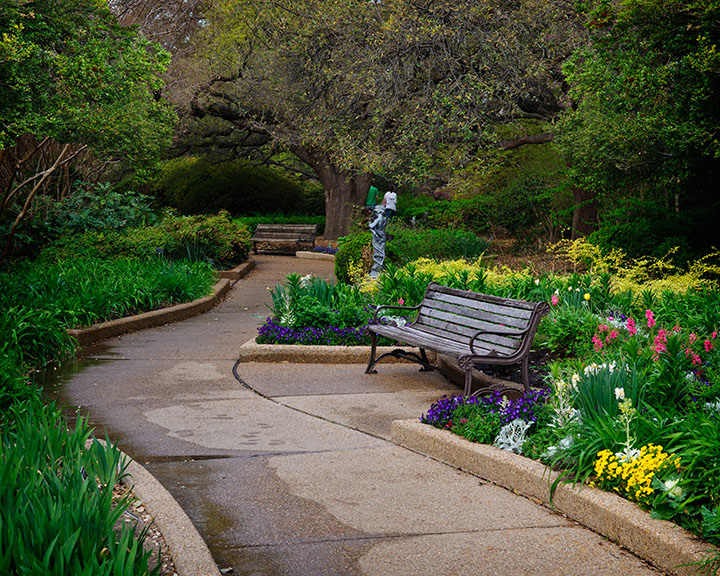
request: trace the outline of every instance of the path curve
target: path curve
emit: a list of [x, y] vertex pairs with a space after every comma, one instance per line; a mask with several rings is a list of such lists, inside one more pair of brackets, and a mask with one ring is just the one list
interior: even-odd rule
[[419, 373], [407, 364], [389, 364], [376, 375], [365, 375], [363, 364], [335, 365], [245, 362], [240, 377], [262, 397], [242, 385], [231, 374], [241, 345], [251, 339], [267, 313], [268, 290], [291, 272], [331, 276], [331, 262], [260, 255], [255, 270], [239, 281], [222, 304], [204, 315], [178, 323], [125, 335], [86, 349], [80, 370], [66, 377], [58, 392], [60, 403], [88, 414], [92, 423], [106, 429], [110, 438], [154, 475], [181, 505], [207, 543], [220, 569], [232, 568], [235, 575], [323, 575], [508, 574], [647, 575], [660, 573], [597, 534], [525, 498], [390, 442], [391, 421], [416, 417], [438, 396], [459, 391], [438, 373]]

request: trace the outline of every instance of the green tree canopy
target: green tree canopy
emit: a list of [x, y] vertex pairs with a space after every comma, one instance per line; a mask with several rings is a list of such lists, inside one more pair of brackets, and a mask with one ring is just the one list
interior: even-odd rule
[[129, 158], [141, 165], [157, 156], [158, 151], [169, 143], [172, 133], [173, 111], [160, 97], [163, 84], [161, 76], [169, 60], [169, 54], [137, 33], [137, 29], [121, 27], [105, 3], [97, 0], [0, 0], [0, 108], [0, 150], [14, 146], [19, 136], [28, 133], [40, 138], [47, 136], [60, 143], [77, 142], [83, 143], [103, 158]]
[[203, 35], [209, 65], [218, 77], [199, 92], [194, 105], [195, 114], [221, 116], [238, 127], [266, 133], [289, 148], [314, 169], [325, 186], [329, 235], [341, 234], [348, 212], [340, 207], [348, 202], [361, 203], [369, 181], [360, 175], [378, 172], [402, 174], [405, 179], [424, 174], [443, 148], [471, 152], [490, 143], [496, 144], [495, 126], [525, 116], [550, 118], [563, 107], [560, 64], [581, 36], [571, 6], [560, 0], [490, 0], [486, 2], [443, 0], [434, 2], [343, 0], [258, 0], [221, 0], [208, 7]]
[[162, 97], [163, 74], [169, 61], [169, 53], [146, 39], [134, 28], [120, 26], [105, 1], [98, 0], [0, 0], [0, 180], [0, 234], [5, 236], [0, 255], [0, 261], [8, 255], [12, 238], [23, 220], [33, 214], [36, 197], [50, 191], [64, 169], [61, 197], [67, 192], [70, 180], [69, 167], [88, 149], [100, 160], [127, 161], [136, 169], [152, 165], [172, 140], [175, 112]]
[[[643, 238], [652, 243], [670, 235], [689, 236], [692, 244], [707, 247], [717, 239], [710, 236], [714, 227], [708, 223], [720, 215], [720, 200], [716, 194], [720, 173], [720, 1], [712, 0], [589, 0], [583, 3], [592, 42], [569, 60], [564, 68], [576, 106], [558, 124], [558, 141], [571, 164], [576, 183], [593, 194], [605, 211], [606, 221], [629, 233], [628, 227], [635, 229], [635, 234], [614, 233], [616, 239], [627, 244]], [[637, 250], [646, 251], [650, 246], [639, 244]], [[648, 221], [640, 226], [638, 219]]]

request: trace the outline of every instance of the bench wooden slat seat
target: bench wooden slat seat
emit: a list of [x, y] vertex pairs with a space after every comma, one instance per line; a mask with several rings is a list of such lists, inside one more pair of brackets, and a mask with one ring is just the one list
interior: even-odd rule
[[[472, 370], [488, 364], [505, 365], [521, 364], [525, 391], [529, 390], [529, 353], [537, 327], [543, 316], [549, 314], [550, 308], [548, 302], [529, 302], [450, 288], [433, 282], [428, 286], [422, 303], [417, 307], [394, 306], [379, 306], [369, 327], [371, 333], [371, 351], [366, 373], [373, 373], [378, 362], [388, 356], [400, 357], [421, 364], [423, 371], [434, 369], [427, 359], [426, 350], [455, 358], [460, 368], [465, 371], [465, 396], [472, 393]], [[396, 349], [376, 357], [376, 343], [378, 335], [385, 336], [399, 343], [419, 348], [419, 354], [401, 349]], [[416, 320], [403, 326], [385, 322], [383, 313], [390, 310], [401, 311], [417, 311]], [[487, 393], [489, 388], [478, 389], [474, 394]]]
[[253, 243], [253, 249], [256, 254], [258, 253], [258, 243], [291, 244], [295, 243], [296, 249], [300, 249], [304, 244], [314, 248], [318, 225], [314, 224], [266, 224], [260, 223], [256, 227], [251, 240]]

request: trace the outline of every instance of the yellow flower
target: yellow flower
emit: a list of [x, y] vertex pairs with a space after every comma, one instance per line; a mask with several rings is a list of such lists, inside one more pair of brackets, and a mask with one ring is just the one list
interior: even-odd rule
[[583, 297], [584, 297], [584, 300], [589, 301], [591, 297], [590, 293], [588, 293], [586, 292]]

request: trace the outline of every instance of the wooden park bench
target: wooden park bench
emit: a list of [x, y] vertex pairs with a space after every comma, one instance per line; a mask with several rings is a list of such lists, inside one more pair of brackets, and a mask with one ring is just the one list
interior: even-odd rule
[[[464, 395], [471, 395], [473, 369], [486, 365], [511, 365], [521, 363], [525, 390], [529, 391], [529, 354], [534, 335], [541, 318], [549, 313], [550, 307], [547, 302], [530, 302], [465, 291], [444, 286], [433, 282], [428, 287], [421, 304], [415, 307], [397, 306], [379, 306], [368, 329], [372, 333], [370, 359], [365, 373], [374, 373], [376, 364], [387, 356], [402, 358], [421, 364], [421, 372], [434, 369], [428, 360], [425, 350], [431, 350], [441, 355], [454, 357], [461, 369], [465, 371]], [[376, 341], [379, 334], [400, 343], [417, 347], [420, 353], [398, 349], [376, 356]], [[389, 310], [417, 311], [416, 320], [401, 326], [395, 321], [387, 322], [382, 314]], [[489, 392], [489, 387], [475, 391], [475, 395]]]
[[251, 239], [253, 242], [253, 249], [256, 254], [258, 253], [258, 243], [289, 244], [294, 244], [297, 251], [304, 245], [309, 245], [310, 249], [314, 248], [318, 225], [314, 224], [264, 224], [260, 223], [257, 226]]

